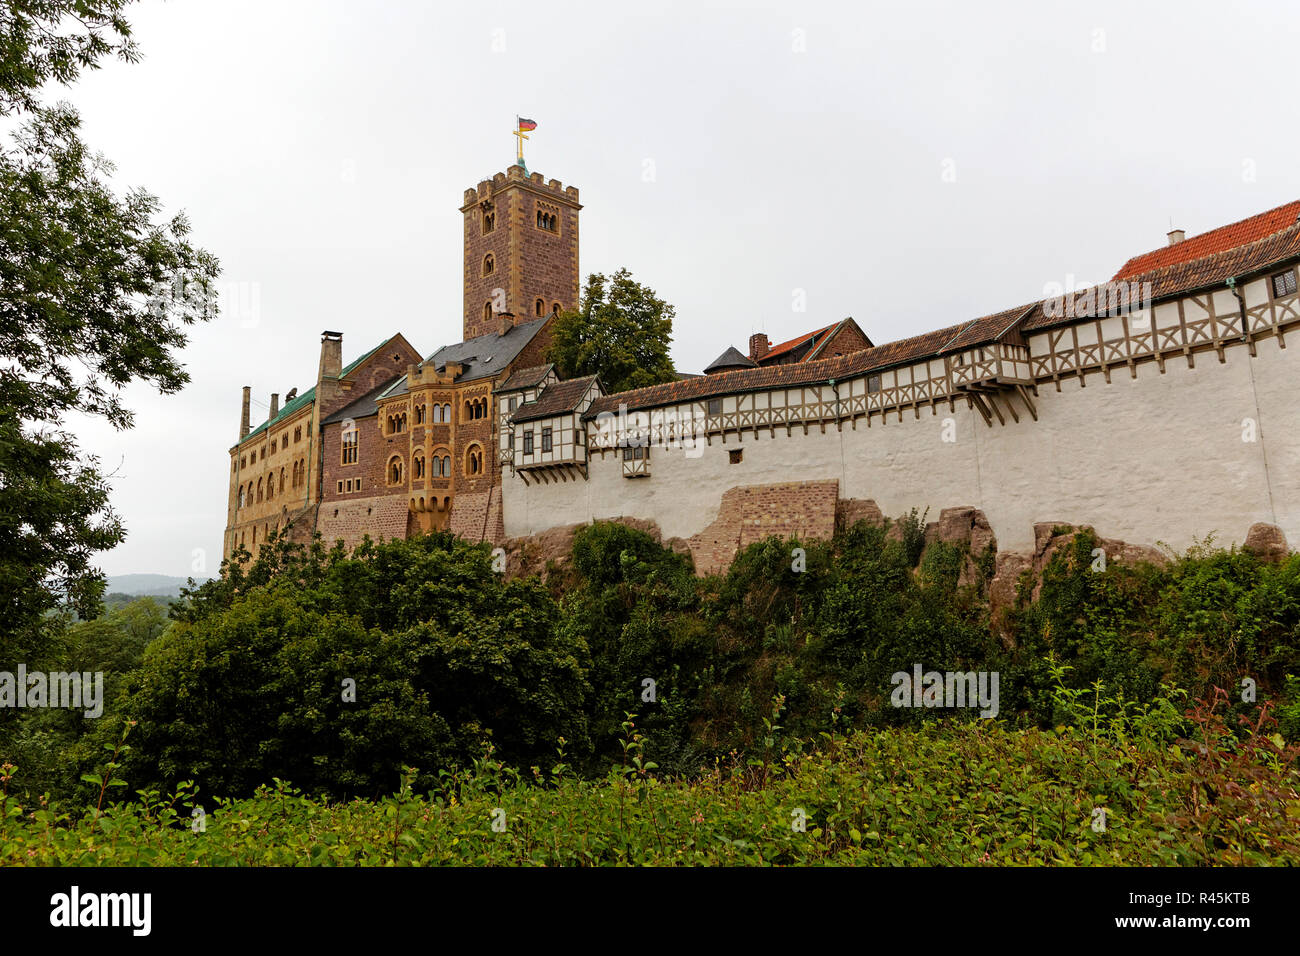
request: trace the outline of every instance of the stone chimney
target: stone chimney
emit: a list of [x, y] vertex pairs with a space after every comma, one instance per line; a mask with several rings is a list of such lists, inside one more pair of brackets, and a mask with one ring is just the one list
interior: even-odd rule
[[1185, 231], [1181, 229], [1170, 230], [1168, 234], [1168, 245], [1173, 246], [1185, 240]]
[[753, 361], [757, 362], [768, 353], [770, 346], [768, 338], [765, 333], [756, 333], [750, 336], [749, 345], [749, 358]]
[[343, 383], [339, 380], [342, 373], [342, 333], [329, 331], [322, 332], [320, 361], [315, 397], [316, 411], [322, 419], [341, 408], [345, 401]]
[[250, 416], [251, 386], [244, 386], [242, 390], [242, 403], [241, 422], [239, 436], [241, 441], [250, 433]]
[[341, 358], [342, 354], [341, 347], [342, 333], [329, 331], [323, 331], [322, 335], [319, 374], [320, 379], [336, 379], [340, 376], [342, 367]]
[[279, 397], [279, 393], [271, 393], [270, 408], [268, 421], [273, 421], [279, 413], [280, 408]]
[[515, 317], [510, 311], [496, 314], [500, 324], [498, 333], [502, 336], [506, 335], [515, 325]]

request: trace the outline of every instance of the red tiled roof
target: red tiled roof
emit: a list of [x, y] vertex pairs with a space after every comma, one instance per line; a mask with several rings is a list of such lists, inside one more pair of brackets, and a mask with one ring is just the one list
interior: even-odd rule
[[761, 357], [760, 361], [764, 361], [775, 355], [779, 355], [791, 350], [808, 341], [834, 328], [839, 322], [805, 334], [772, 347]]
[[[1058, 314], [1048, 312], [1041, 301], [1008, 309], [966, 322], [837, 357], [724, 372], [597, 397], [584, 415], [588, 419], [602, 412], [617, 412], [621, 404], [632, 410], [653, 408], [722, 395], [839, 381], [872, 372], [990, 343], [1017, 325], [1025, 333], [1093, 316], [1092, 302], [1087, 289], [1073, 294], [1075, 307]], [[1263, 232], [1262, 237], [1189, 260], [1179, 260], [1145, 272], [1124, 276], [1124, 284], [1138, 283], [1153, 302], [1224, 284], [1228, 278], [1242, 278], [1269, 270], [1281, 263], [1300, 259], [1300, 224], [1293, 221], [1269, 232], [1264, 225], [1251, 228]], [[1300, 206], [1300, 202], [1243, 222], [1259, 220]], [[822, 329], [779, 347], [792, 346], [827, 329]], [[1104, 310], [1109, 304], [1099, 295], [1094, 303]], [[1188, 240], [1171, 249], [1193, 246], [1194, 240]], [[1269, 222], [1281, 222], [1280, 215]]]
[[[1228, 278], [1241, 278], [1270, 268], [1281, 262], [1300, 257], [1300, 224], [1293, 223], [1290, 227], [1250, 243], [1222, 251], [1191, 261], [1175, 263], [1152, 271], [1124, 278], [1123, 284], [1134, 284], [1143, 287], [1150, 282], [1149, 299], [1156, 301], [1198, 290], [1223, 285]], [[1075, 305], [1070, 309], [1058, 310], [1056, 314], [1049, 314], [1039, 302], [1021, 327], [1025, 331], [1032, 331], [1092, 316], [1095, 311], [1104, 311], [1109, 306], [1099, 289], [1094, 302], [1085, 289], [1073, 294]]]
[[840, 379], [937, 354], [964, 332], [986, 320], [976, 320], [844, 355], [825, 359], [721, 372], [695, 379], [667, 383], [603, 396], [596, 399], [584, 415], [588, 419], [604, 411], [616, 412], [623, 403], [629, 410], [651, 408], [724, 394], [825, 383], [830, 378]]
[[547, 386], [535, 401], [521, 405], [511, 417], [511, 422], [525, 422], [562, 414], [573, 411], [596, 379], [595, 374], [584, 377], [557, 382]]
[[[839, 380], [992, 342], [1017, 323], [1026, 332], [1078, 320], [1092, 315], [1085, 307], [1063, 316], [1049, 314], [1040, 302], [1005, 310], [974, 320], [837, 357], [789, 364], [722, 372], [701, 378], [679, 381], [602, 396], [594, 401], [583, 417], [590, 418], [602, 412], [617, 412], [621, 404], [632, 410], [653, 408], [727, 394], [824, 383], [831, 379]], [[1153, 301], [1221, 284], [1229, 277], [1241, 277], [1264, 270], [1280, 262], [1300, 258], [1300, 226], [1295, 226], [1255, 242], [1189, 262], [1177, 263], [1124, 281], [1150, 282]], [[1087, 303], [1086, 294], [1077, 300]]]
[[1294, 225], [1300, 215], [1300, 199], [1232, 224], [1226, 225], [1162, 248], [1129, 259], [1114, 276], [1115, 280], [1127, 278], [1180, 263], [1188, 262], [1258, 241]]
[[554, 368], [553, 364], [517, 369], [495, 391], [499, 393], [526, 389], [534, 387], [542, 381]]

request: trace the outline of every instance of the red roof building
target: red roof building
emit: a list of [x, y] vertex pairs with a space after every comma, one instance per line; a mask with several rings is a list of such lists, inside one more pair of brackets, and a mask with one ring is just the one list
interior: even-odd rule
[[1170, 233], [1170, 244], [1163, 248], [1130, 258], [1113, 277], [1113, 281], [1129, 278], [1172, 265], [1188, 262], [1239, 247], [1273, 235], [1295, 224], [1300, 217], [1300, 201], [1295, 201], [1268, 211], [1187, 239], [1182, 238], [1182, 229]]

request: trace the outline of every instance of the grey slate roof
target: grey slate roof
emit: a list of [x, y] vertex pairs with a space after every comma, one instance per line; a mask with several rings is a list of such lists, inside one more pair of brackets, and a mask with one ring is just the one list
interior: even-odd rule
[[704, 369], [706, 374], [726, 369], [749, 368], [757, 367], [756, 363], [740, 352], [734, 347], [730, 347]]
[[[428, 357], [420, 366], [442, 370], [448, 362], [459, 362], [464, 368], [456, 382], [461, 383], [491, 377], [505, 369], [536, 336], [550, 318], [545, 317], [516, 325], [504, 335], [490, 333], [441, 348]], [[406, 377], [402, 376], [393, 387], [379, 396], [385, 398], [404, 394], [408, 391]]]
[[385, 382], [368, 393], [361, 396], [323, 420], [322, 425], [341, 422], [347, 419], [356, 419], [365, 418], [376, 414], [378, 410], [377, 400], [384, 392], [395, 384], [398, 379], [394, 378]]

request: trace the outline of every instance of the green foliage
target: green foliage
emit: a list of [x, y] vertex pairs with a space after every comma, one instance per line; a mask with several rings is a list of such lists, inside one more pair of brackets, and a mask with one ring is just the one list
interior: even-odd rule
[[150, 788], [166, 789], [182, 779], [198, 779], [211, 793], [245, 795], [274, 776], [294, 780], [309, 793], [341, 796], [388, 793], [404, 767], [414, 764], [432, 774], [466, 764], [490, 740], [510, 763], [523, 766], [548, 754], [561, 734], [583, 755], [590, 749], [585, 716], [587, 645], [556, 627], [558, 607], [537, 580], [506, 582], [492, 570], [490, 553], [442, 533], [376, 545], [367, 540], [351, 554], [274, 542], [246, 572], [230, 564], [222, 578], [188, 591], [186, 601], [172, 610], [178, 622], [149, 652], [119, 708], [141, 724], [130, 767], [135, 778]]
[[94, 617], [103, 593], [103, 577], [90, 563], [94, 554], [122, 542], [125, 532], [108, 503], [108, 488], [94, 458], [80, 456], [67, 419], [77, 414], [103, 417], [116, 428], [130, 427], [133, 418], [120, 397], [125, 386], [140, 381], [169, 395], [189, 380], [176, 354], [186, 341], [185, 326], [216, 315], [211, 293], [219, 269], [214, 257], [188, 243], [189, 226], [183, 214], [160, 222], [160, 201], [138, 188], [119, 198], [111, 185], [112, 166], [80, 141], [80, 118], [69, 105], [41, 106], [36, 93], [49, 81], [66, 83], [107, 55], [131, 61], [137, 56], [120, 0], [14, 0], [0, 9], [0, 117], [8, 118], [0, 158], [0, 406], [0, 589], [7, 598], [0, 621], [0, 646], [8, 661], [31, 660], [57, 637], [65, 619], [50, 614], [66, 604], [81, 618]]
[[[767, 757], [761, 762], [722, 760], [693, 783], [667, 779], [645, 755], [636, 716], [628, 714], [619, 729], [620, 754], [610, 772], [594, 780], [571, 778], [559, 764], [549, 778], [512, 772], [489, 753], [420, 796], [407, 770], [394, 794], [379, 801], [323, 802], [279, 779], [247, 798], [210, 803], [202, 830], [189, 824], [188, 809], [198, 802], [192, 781], [182, 781], [168, 799], [155, 789], [107, 806], [102, 815], [73, 819], [40, 805], [29, 807], [7, 796], [13, 765], [0, 766], [0, 865], [315, 865], [324, 866], [547, 865], [1025, 865], [1205, 866], [1300, 863], [1300, 747], [1280, 747], [1265, 719], [1243, 730], [1242, 746], [1225, 746], [1222, 726], [1203, 719], [1203, 732], [1170, 744], [1162, 715], [1048, 732], [969, 722], [938, 722], [915, 728], [825, 736], [820, 750], [799, 752], [773, 723]], [[1171, 701], [1149, 708], [1156, 715], [1167, 714]]]
[[97, 69], [99, 59], [111, 56], [126, 62], [138, 61], [139, 53], [131, 36], [131, 28], [121, 14], [132, 0], [8, 0], [0, 10], [0, 115], [38, 109], [36, 94], [47, 82], [70, 84], [82, 69]]
[[51, 669], [103, 675], [103, 714], [98, 718], [86, 718], [84, 710], [49, 708], [5, 712], [7, 736], [0, 751], [26, 768], [18, 785], [27, 795], [53, 793], [84, 801], [90, 791], [80, 783], [83, 775], [94, 770], [106, 739], [100, 736], [100, 722], [111, 722], [117, 717], [113, 705], [134, 668], [142, 662], [147, 646], [161, 635], [169, 624], [163, 609], [152, 599], [142, 597], [92, 620], [69, 623], [57, 633], [56, 642], [48, 648], [42, 666], [49, 665]]
[[548, 360], [554, 363], [561, 378], [598, 374], [607, 394], [672, 381], [676, 378], [669, 352], [675, 308], [656, 296], [653, 290], [633, 280], [629, 271], [622, 267], [610, 277], [597, 273], [589, 276], [577, 311], [563, 313], [554, 320]]

